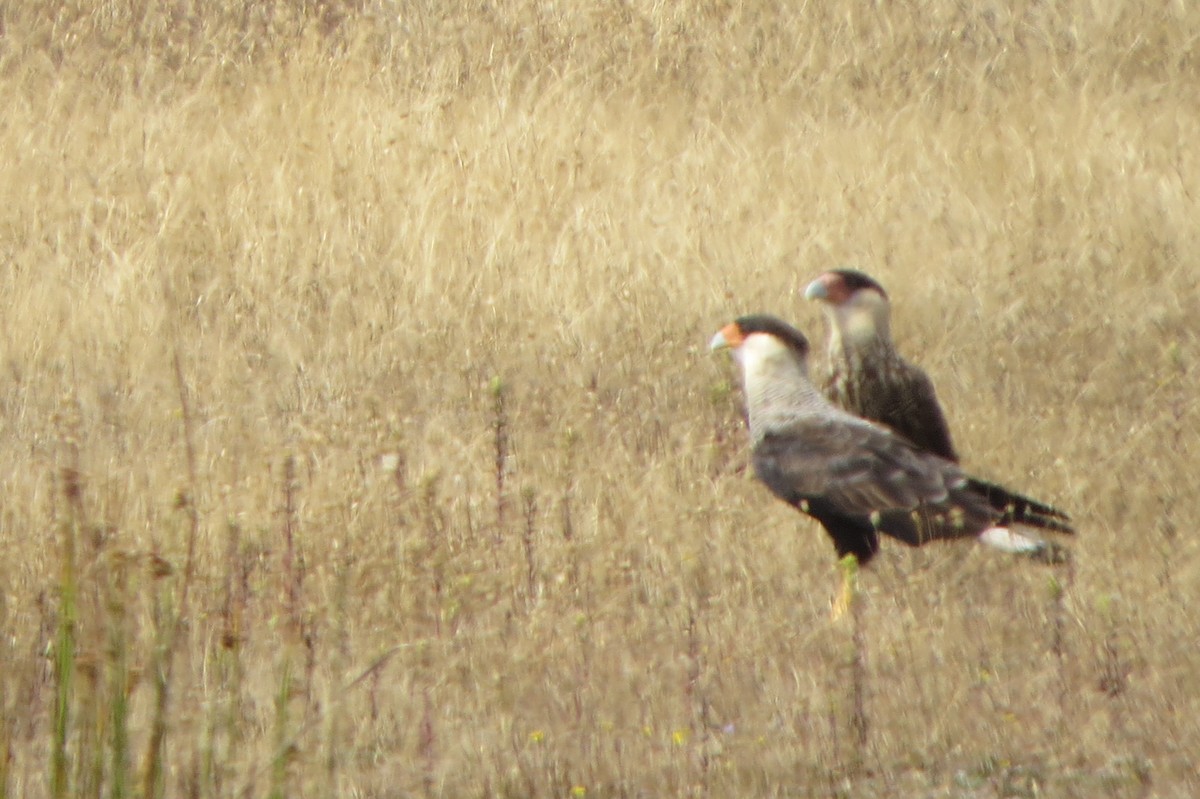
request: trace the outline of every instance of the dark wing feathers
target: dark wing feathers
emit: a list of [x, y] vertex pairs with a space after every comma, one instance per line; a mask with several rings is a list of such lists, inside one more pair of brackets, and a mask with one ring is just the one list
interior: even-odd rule
[[[896, 356], [870, 358], [857, 367], [857, 375], [845, 374], [846, 364], [838, 363], [826, 386], [826, 394], [834, 404], [854, 414], [886, 426], [921, 449], [957, 463], [959, 459], [953, 446], [948, 426], [931, 380], [923, 370]], [[967, 482], [971, 491], [981, 496], [1000, 517], [996, 524], [1020, 523], [1046, 530], [1069, 534], [1074, 532], [1068, 515], [1058, 509], [990, 482], [970, 477]]]
[[884, 425], [922, 449], [954, 462], [959, 460], [952, 443], [948, 426], [931, 380], [922, 370], [891, 353], [869, 356], [859, 360], [835, 361], [832, 373], [826, 387], [826, 394], [834, 404], [856, 415]]
[[[921, 448], [957, 463], [959, 458], [953, 447], [948, 426], [935, 393], [932, 382], [924, 371], [902, 360], [903, 368], [898, 373], [898, 382], [893, 391], [907, 397], [907, 406], [902, 413], [880, 420]], [[969, 476], [968, 483], [971, 491], [982, 496], [993, 509], [1002, 516], [998, 524], [1022, 523], [1038, 528], [1064, 533], [1073, 533], [1069, 517], [1057, 508], [1011, 491], [999, 485]], [[901, 403], [897, 402], [891, 407], [900, 409]]]
[[1046, 530], [1067, 534], [1071, 534], [1075, 532], [1066, 513], [1054, 507], [1016, 493], [996, 484], [976, 478], [969, 478], [968, 484], [972, 491], [984, 497], [993, 509], [1002, 514], [999, 524], [1019, 523]]
[[886, 420], [881, 420], [920, 448], [957, 463], [959, 459], [952, 443], [948, 425], [940, 406], [932, 382], [925, 372], [905, 361], [900, 361], [896, 391], [891, 392], [901, 394], [894, 401], [894, 410], [887, 415], [896, 423]]
[[806, 416], [768, 432], [755, 447], [753, 456], [756, 473], [778, 496], [788, 501], [822, 497], [843, 513], [862, 515], [889, 508], [911, 508], [922, 502], [936, 502], [946, 497], [945, 479], [938, 470], [930, 468], [919, 452], [905, 442], [876, 427], [839, 418]]
[[[884, 424], [920, 448], [957, 463], [958, 456], [953, 447], [948, 426], [931, 381], [925, 372], [903, 360], [895, 359], [891, 380], [880, 381], [876, 391], [862, 391], [868, 398], [860, 402], [863, 417]], [[1074, 533], [1069, 517], [1061, 510], [1009, 490], [997, 484], [970, 477], [967, 481], [971, 491], [981, 496], [1001, 517], [997, 524], [1021, 523], [1042, 529], [1064, 533]]]
[[777, 496], [794, 505], [804, 505], [827, 529], [842, 555], [865, 537], [864, 527], [888, 534], [912, 546], [929, 540], [977, 535], [989, 526], [997, 516], [984, 497], [972, 491], [966, 477], [953, 463], [917, 449], [910, 443], [877, 426], [841, 417], [809, 417], [798, 419], [763, 436], [754, 448], [753, 459], [756, 474]]

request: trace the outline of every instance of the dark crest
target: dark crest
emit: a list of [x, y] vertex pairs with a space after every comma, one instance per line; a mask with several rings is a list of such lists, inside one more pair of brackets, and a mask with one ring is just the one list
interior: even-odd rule
[[791, 349], [805, 358], [809, 352], [809, 344], [807, 338], [797, 329], [775, 317], [767, 315], [750, 315], [737, 318], [736, 323], [744, 336], [748, 336], [753, 333], [763, 333], [771, 335], [783, 341]]
[[847, 290], [852, 293], [862, 289], [874, 289], [886, 299], [888, 294], [879, 283], [864, 272], [851, 269], [837, 269], [830, 271], [840, 277]]

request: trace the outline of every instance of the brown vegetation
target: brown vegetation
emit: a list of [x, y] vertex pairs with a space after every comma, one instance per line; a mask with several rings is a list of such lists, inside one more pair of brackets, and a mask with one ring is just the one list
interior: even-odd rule
[[[1200, 10], [1185, 2], [676, 3], [628, 2], [63, 2], [12, 1], [0, 8], [0, 289], [5, 299], [0, 436], [0, 796], [395, 796], [1193, 796], [1200, 792], [1200, 677], [1196, 381], [1200, 303]], [[861, 576], [860, 636], [827, 618], [838, 575], [824, 534], [749, 479], [731, 369], [704, 349], [711, 332], [743, 311], [776, 312], [823, 339], [821, 316], [794, 293], [817, 273], [843, 263], [871, 271], [894, 297], [898, 343], [936, 379], [967, 468], [1071, 510], [1079, 525], [1074, 569], [1053, 571], [968, 545], [886, 550]]]

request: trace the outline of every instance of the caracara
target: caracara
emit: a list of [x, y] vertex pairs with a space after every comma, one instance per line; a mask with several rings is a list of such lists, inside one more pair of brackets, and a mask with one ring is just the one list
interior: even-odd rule
[[[960, 460], [953, 446], [948, 426], [932, 384], [926, 373], [900, 356], [890, 336], [890, 302], [882, 286], [871, 277], [857, 270], [839, 269], [822, 274], [808, 285], [804, 297], [823, 302], [830, 324], [829, 347], [830, 374], [824, 391], [832, 403], [851, 413], [890, 428], [920, 448], [956, 463]], [[986, 496], [991, 506], [1003, 514], [1003, 521], [1067, 533], [1072, 532], [1069, 517], [1058, 509], [972, 477], [972, 488]], [[1063, 553], [1049, 549], [1045, 554], [1056, 557]]]
[[998, 523], [1005, 514], [993, 507], [988, 491], [964, 474], [954, 462], [919, 447], [885, 427], [836, 407], [809, 381], [807, 366], [809, 344], [802, 333], [775, 317], [747, 315], [724, 327], [711, 339], [711, 350], [731, 349], [741, 367], [755, 474], [776, 496], [819, 521], [831, 537], [840, 558], [851, 554], [863, 565], [878, 551], [880, 532], [916, 547], [930, 540], [974, 537], [1007, 551], [1033, 553], [1045, 549], [1046, 543]]

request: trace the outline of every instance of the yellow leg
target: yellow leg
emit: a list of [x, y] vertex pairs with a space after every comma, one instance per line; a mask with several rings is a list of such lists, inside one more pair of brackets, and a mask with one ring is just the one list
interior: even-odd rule
[[857, 599], [857, 581], [859, 564], [855, 555], [850, 554], [845, 556], [838, 561], [838, 567], [842, 577], [841, 589], [837, 597], [833, 600], [831, 611], [831, 620], [837, 622], [852, 608]]

